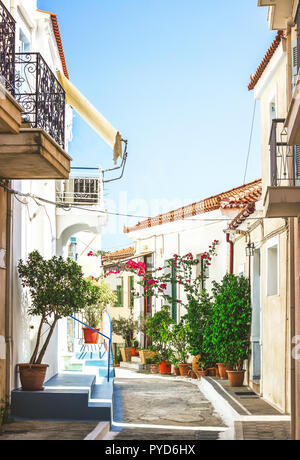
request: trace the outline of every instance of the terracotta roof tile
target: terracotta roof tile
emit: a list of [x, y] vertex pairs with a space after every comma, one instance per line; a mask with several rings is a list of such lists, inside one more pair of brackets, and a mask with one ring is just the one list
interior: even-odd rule
[[253, 90], [256, 85], [261, 77], [264, 71], [265, 70], [274, 54], [282, 40], [284, 36], [284, 31], [278, 31], [278, 32], [272, 44], [265, 55], [257, 70], [255, 74], [250, 77], [251, 80], [249, 85], [248, 86], [249, 91]]
[[181, 220], [222, 208], [236, 209], [243, 208], [243, 209], [250, 204], [252, 204], [261, 197], [262, 190], [261, 179], [260, 179], [244, 185], [205, 199], [200, 201], [160, 215], [152, 218], [149, 218], [131, 227], [124, 227], [124, 233], [127, 233], [168, 223]]
[[54, 34], [56, 41], [59, 54], [62, 65], [63, 71], [65, 76], [69, 79], [69, 76], [66, 62], [62, 43], [61, 35], [56, 14], [49, 12], [38, 10], [39, 12], [44, 13], [50, 15], [51, 20]]
[[103, 263], [104, 265], [109, 264], [113, 261], [125, 259], [129, 257], [130, 257], [134, 256], [135, 252], [135, 247], [134, 246], [127, 248], [123, 249], [113, 252], [107, 254], [106, 259], [104, 255], [103, 259]]

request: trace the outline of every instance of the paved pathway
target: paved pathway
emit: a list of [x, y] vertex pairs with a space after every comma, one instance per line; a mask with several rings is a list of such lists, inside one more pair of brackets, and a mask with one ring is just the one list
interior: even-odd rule
[[219, 439], [220, 433], [226, 430], [226, 426], [216, 413], [210, 402], [202, 395], [197, 386], [187, 382], [168, 377], [143, 376], [127, 371], [119, 370], [115, 382], [115, 408], [113, 433], [113, 438], [117, 440], [176, 440]]

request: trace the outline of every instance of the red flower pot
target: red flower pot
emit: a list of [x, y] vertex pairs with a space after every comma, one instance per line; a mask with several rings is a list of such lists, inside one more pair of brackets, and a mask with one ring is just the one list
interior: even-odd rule
[[19, 369], [20, 373], [20, 378], [23, 391], [44, 391], [43, 384], [45, 379], [47, 368], [49, 367], [46, 363], [45, 365], [41, 364], [18, 364]]
[[219, 375], [221, 379], [226, 380], [228, 379], [227, 371], [230, 370], [232, 370], [232, 367], [223, 363], [217, 363], [218, 368], [219, 372]]
[[242, 387], [243, 385], [245, 373], [246, 372], [245, 370], [239, 371], [231, 371], [227, 370], [228, 377], [229, 381], [231, 387]]
[[165, 374], [170, 375], [171, 373], [171, 364], [167, 363], [164, 361], [163, 361], [159, 363], [160, 372], [161, 374]]
[[179, 369], [180, 373], [181, 376], [184, 377], [188, 376], [189, 372], [189, 371], [192, 367], [192, 365], [190, 364], [178, 364]]
[[83, 328], [84, 340], [86, 344], [98, 344], [99, 338], [99, 334], [95, 331], [100, 331], [100, 329], [93, 330], [88, 328]]

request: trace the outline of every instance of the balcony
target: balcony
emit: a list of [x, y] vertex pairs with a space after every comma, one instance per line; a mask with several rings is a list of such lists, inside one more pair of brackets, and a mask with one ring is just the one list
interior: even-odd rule
[[56, 190], [56, 201], [67, 207], [69, 205], [79, 205], [84, 207], [89, 206], [94, 206], [101, 207], [103, 204], [103, 182], [101, 177], [91, 176], [84, 176], [72, 177], [68, 180], [62, 181], [57, 181]]
[[287, 130], [285, 127], [285, 119], [274, 119], [272, 125], [270, 139], [270, 185], [267, 189], [264, 204], [266, 212], [266, 217], [271, 218], [281, 218], [296, 217], [300, 215], [300, 147], [290, 147], [287, 142]]
[[65, 92], [48, 65], [39, 53], [15, 53], [15, 21], [9, 12], [0, 0], [0, 178], [5, 179], [65, 179], [69, 177], [71, 159], [65, 151]]
[[287, 26], [287, 20], [292, 16], [293, 12], [293, 4], [294, 0], [258, 0], [258, 7], [266, 6], [270, 7], [268, 19], [269, 21], [270, 29], [275, 30], [285, 30]]
[[0, 133], [18, 133], [21, 125], [21, 117], [22, 109], [14, 98], [15, 82], [15, 20], [0, 0]]

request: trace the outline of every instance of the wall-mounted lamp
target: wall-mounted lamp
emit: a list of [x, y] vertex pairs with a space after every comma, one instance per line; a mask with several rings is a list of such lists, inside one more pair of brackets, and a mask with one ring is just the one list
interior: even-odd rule
[[254, 243], [251, 243], [249, 242], [246, 247], [246, 256], [249, 257], [253, 257], [254, 255], [255, 247]]
[[130, 291], [131, 295], [135, 298], [139, 298], [143, 297], [134, 289], [136, 288], [132, 288]]

